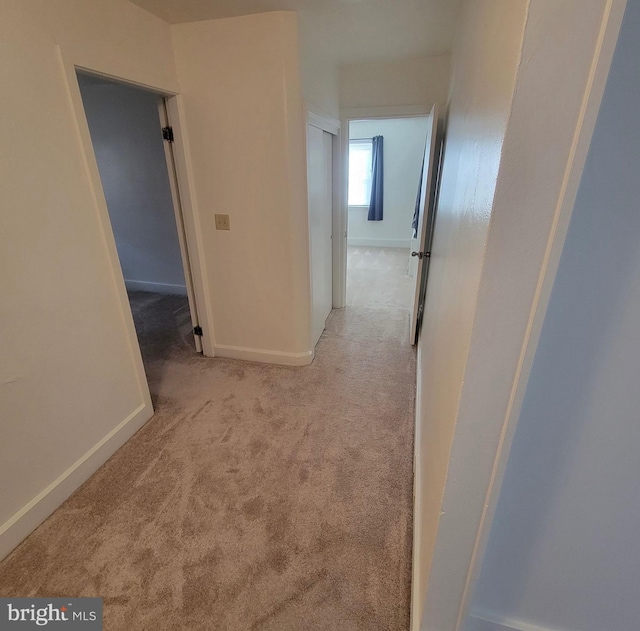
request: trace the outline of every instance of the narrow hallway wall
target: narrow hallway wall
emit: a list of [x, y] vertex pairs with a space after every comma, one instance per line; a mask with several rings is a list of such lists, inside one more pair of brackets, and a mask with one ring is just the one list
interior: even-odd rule
[[[526, 14], [526, 0], [474, 0], [465, 4], [453, 63], [454, 81], [452, 86], [445, 153], [442, 169], [440, 195], [430, 265], [425, 307], [425, 317], [419, 341], [418, 362], [418, 402], [416, 429], [416, 498], [413, 589], [415, 622], [420, 623], [442, 514], [441, 509], [466, 362], [476, 313], [477, 299], [503, 143], [509, 118]], [[492, 76], [492, 82], [477, 79]]]

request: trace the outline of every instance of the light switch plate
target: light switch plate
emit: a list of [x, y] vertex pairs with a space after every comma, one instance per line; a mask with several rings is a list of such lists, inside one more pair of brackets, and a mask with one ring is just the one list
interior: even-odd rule
[[230, 230], [230, 222], [228, 214], [215, 214], [215, 222], [216, 230]]

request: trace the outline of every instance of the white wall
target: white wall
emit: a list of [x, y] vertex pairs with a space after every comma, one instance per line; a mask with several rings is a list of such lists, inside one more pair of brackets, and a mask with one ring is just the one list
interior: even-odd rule
[[[214, 331], [216, 355], [279, 363], [302, 364], [311, 362], [307, 200], [306, 187], [305, 125], [300, 80], [296, 13], [274, 12], [256, 15], [175, 25], [171, 28], [190, 138], [194, 182], [209, 292], [214, 298], [210, 326]], [[230, 215], [230, 231], [215, 231], [214, 212]]]
[[130, 86], [117, 84], [81, 74], [78, 78], [94, 149], [124, 277], [127, 288], [165, 293], [187, 294], [166, 162], [160, 128], [158, 109], [159, 95]]
[[357, 245], [387, 247], [410, 247], [412, 231], [412, 223], [424, 153], [428, 121], [428, 117], [409, 117], [411, 118], [385, 119], [365, 121], [352, 121], [349, 126], [350, 138], [371, 138], [377, 135], [383, 135], [384, 192], [383, 221], [367, 221], [368, 207], [350, 206], [348, 210], [348, 245]]
[[388, 62], [380, 62], [344, 65], [339, 69], [340, 105], [342, 109], [372, 107], [424, 105], [426, 113], [436, 103], [441, 112], [445, 112], [451, 74], [451, 57], [446, 55], [434, 57], [412, 58]]
[[640, 584], [639, 501], [640, 391], [636, 380], [640, 370], [640, 252], [639, 173], [640, 167], [640, 131], [636, 121], [640, 107], [640, 87], [637, 80], [637, 61], [640, 55], [640, 1], [629, 1], [582, 179], [521, 412], [474, 604], [474, 614], [506, 622], [518, 630], [532, 624], [541, 629], [569, 631], [636, 631], [640, 620], [640, 604], [636, 588]]
[[540, 295], [565, 198], [570, 195], [569, 174], [581, 168], [577, 157], [581, 139], [591, 135], [585, 112], [592, 110], [593, 71], [603, 49], [601, 35], [608, 21], [607, 0], [555, 2], [551, 0], [513, 2], [506, 0], [466, 1], [454, 62], [453, 83], [441, 194], [432, 255], [424, 326], [420, 343], [416, 451], [416, 587], [414, 603], [423, 604], [422, 629], [432, 631], [455, 630], [473, 591], [474, 561], [482, 553], [481, 536], [483, 524], [490, 522], [491, 491], [497, 483], [501, 453], [508, 452], [508, 433], [520, 386], [527, 383], [527, 355], [537, 339], [531, 329], [541, 299]]
[[124, 0], [35, 0], [31, 2], [3, 1], [0, 28], [4, 51], [0, 72], [3, 87], [0, 106], [3, 113], [3, 145], [0, 173], [4, 210], [0, 215], [1, 332], [0, 397], [2, 436], [0, 443], [0, 557], [13, 547], [87, 477], [153, 413], [122, 277], [113, 276], [110, 260], [118, 261], [103, 198], [92, 186], [91, 173], [98, 177], [95, 165], [85, 153], [83, 141], [90, 143], [86, 126], [75, 115], [82, 110], [73, 63], [167, 90], [177, 89], [168, 25]]
[[303, 97], [307, 103], [314, 106], [315, 111], [319, 110], [336, 118], [340, 117], [339, 73], [337, 64], [329, 58], [328, 51], [318, 45], [313, 34], [309, 32], [313, 27], [309, 24], [301, 23], [299, 36], [300, 46], [300, 69]]

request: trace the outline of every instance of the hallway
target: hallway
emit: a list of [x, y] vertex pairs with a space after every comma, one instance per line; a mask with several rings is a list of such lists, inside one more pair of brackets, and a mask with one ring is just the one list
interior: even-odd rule
[[347, 306], [352, 307], [383, 310], [387, 313], [404, 310], [408, 313], [411, 307], [415, 285], [413, 279], [407, 275], [410, 258], [410, 249], [400, 248], [357, 246], [349, 246], [347, 254]]
[[[399, 308], [393, 298], [380, 299], [385, 274], [398, 272], [392, 267], [358, 275], [357, 295], [364, 296], [367, 282], [370, 299], [352, 302], [345, 310], [332, 312], [316, 350], [316, 360], [306, 368], [291, 368], [204, 358], [191, 352], [188, 332], [168, 337], [150, 321], [137, 320], [156, 413], [154, 417], [85, 484], [0, 565], [1, 596], [103, 596], [106, 630], [166, 629], [296, 631], [407, 630], [409, 617], [415, 352], [408, 344], [408, 308]], [[176, 318], [182, 317], [178, 297], [166, 297]]]

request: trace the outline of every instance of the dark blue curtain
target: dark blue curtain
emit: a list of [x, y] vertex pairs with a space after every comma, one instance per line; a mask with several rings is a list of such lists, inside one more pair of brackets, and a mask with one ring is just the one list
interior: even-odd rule
[[372, 167], [371, 194], [368, 215], [368, 221], [381, 221], [383, 218], [383, 136], [375, 136], [372, 140]]

